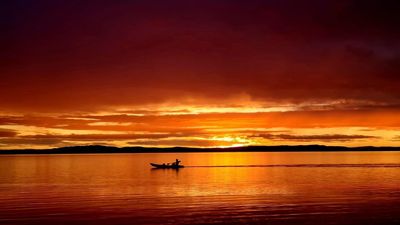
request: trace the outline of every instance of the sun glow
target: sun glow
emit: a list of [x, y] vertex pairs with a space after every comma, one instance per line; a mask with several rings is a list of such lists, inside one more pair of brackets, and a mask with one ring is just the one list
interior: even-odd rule
[[372, 145], [377, 146], [395, 146], [399, 144], [400, 138], [400, 123], [397, 111], [389, 110], [366, 111], [352, 110], [294, 110], [294, 107], [275, 108], [249, 107], [209, 107], [189, 106], [185, 109], [180, 105], [168, 108], [162, 105], [150, 111], [142, 108], [122, 112], [121, 110], [97, 113], [58, 115], [37, 115], [5, 117], [1, 118], [4, 122], [0, 126], [0, 149], [19, 148], [35, 148], [98, 144], [122, 147], [127, 146], [170, 147], [178, 146], [189, 147], [230, 147], [254, 145], [306, 145], [310, 144], [360, 146]]

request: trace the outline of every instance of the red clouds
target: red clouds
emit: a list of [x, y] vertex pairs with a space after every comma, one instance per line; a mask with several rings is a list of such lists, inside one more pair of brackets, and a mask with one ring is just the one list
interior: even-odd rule
[[0, 138], [9, 137], [15, 137], [17, 134], [18, 133], [12, 130], [6, 129], [0, 129]]
[[2, 117], [0, 125], [5, 128], [0, 131], [0, 141], [3, 148], [18, 148], [26, 146], [62, 146], [100, 143], [110, 145], [124, 146], [129, 145], [164, 146], [199, 146], [203, 147], [263, 144], [291, 144], [307, 143], [359, 145], [390, 145], [397, 139], [400, 122], [398, 115], [398, 110], [368, 110], [342, 110], [304, 111], [257, 113], [212, 113], [168, 115], [143, 115], [137, 116], [120, 114], [105, 115], [45, 116], [26, 116]]
[[[224, 119], [232, 117], [242, 122], [239, 126], [285, 127], [318, 126], [332, 127], [353, 125], [395, 127], [399, 123], [392, 114], [399, 109], [400, 102], [399, 75], [399, 32], [397, 28], [399, 21], [397, 1], [294, 1], [290, 0], [272, 1], [174, 1], [165, 2], [153, 1], [100, 1], [92, 2], [70, 1], [14, 1], [10, 3], [0, 3], [7, 13], [1, 14], [2, 32], [0, 40], [3, 45], [0, 54], [0, 112], [7, 115], [20, 115], [49, 113], [53, 115], [68, 114], [118, 113], [122, 110], [134, 111], [145, 108], [151, 111], [157, 111], [161, 105], [188, 107], [226, 107], [249, 108], [255, 102], [264, 108], [290, 105], [292, 110], [307, 111], [318, 109], [330, 112], [298, 112], [294, 118], [272, 114], [265, 115], [219, 114], [211, 116], [223, 125], [231, 127]], [[141, 119], [174, 124], [173, 129], [188, 125], [186, 115], [166, 121], [157, 116]], [[195, 115], [189, 124], [204, 124], [203, 118], [211, 115]], [[67, 126], [86, 130], [85, 123], [67, 121]], [[111, 130], [115, 128], [129, 130], [130, 126], [121, 127], [108, 124], [100, 128]], [[54, 116], [47, 117], [40, 123], [52, 123]], [[339, 120], [327, 118], [341, 111]], [[135, 124], [135, 131], [149, 129]], [[167, 129], [156, 126], [152, 131]], [[377, 111], [380, 116], [370, 116]]]
[[89, 111], [124, 105], [131, 106], [170, 101], [182, 101], [182, 96], [194, 100], [198, 98], [223, 101], [224, 97], [244, 93], [255, 99], [271, 102], [296, 102], [323, 101], [339, 99], [364, 100], [398, 105], [400, 94], [396, 85], [398, 81], [398, 55], [399, 43], [394, 38], [399, 34], [391, 25], [397, 20], [392, 9], [397, 3], [374, 3], [370, 1], [354, 1], [339, 3], [332, 1], [300, 3], [292, 1], [268, 2], [253, 1], [242, 3], [204, 1], [200, 3], [191, 3], [180, 1], [152, 4], [146, 2], [124, 3], [100, 2], [95, 3], [51, 2], [11, 4], [12, 10], [6, 15], [8, 28], [3, 39], [7, 45], [0, 57], [6, 62], [2, 68], [2, 84], [0, 110], [5, 111], [80, 111]]

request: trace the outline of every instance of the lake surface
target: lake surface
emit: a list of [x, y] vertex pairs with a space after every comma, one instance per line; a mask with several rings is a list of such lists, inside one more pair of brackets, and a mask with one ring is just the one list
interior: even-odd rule
[[[45, 155], [0, 155], [0, 224], [97, 224], [234, 224], [363, 224], [400, 224], [400, 152], [327, 152], [323, 153], [171, 153], [115, 154]], [[170, 162], [178, 158], [188, 167], [178, 170], [150, 169], [149, 162]]]

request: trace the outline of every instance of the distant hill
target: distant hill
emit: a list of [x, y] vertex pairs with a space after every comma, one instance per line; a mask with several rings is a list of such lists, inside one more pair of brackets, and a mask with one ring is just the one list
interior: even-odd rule
[[36, 149], [12, 150], [0, 150], [0, 154], [68, 154], [91, 153], [173, 153], [196, 152], [312, 152], [335, 151], [400, 151], [400, 147], [374, 147], [370, 146], [360, 147], [328, 146], [320, 145], [311, 145], [289, 146], [248, 146], [242, 147], [220, 148], [198, 148], [176, 147], [164, 148], [142, 147], [117, 147], [94, 145], [87, 146], [77, 146], [65, 147], [50, 149], [44, 149], [40, 150]]

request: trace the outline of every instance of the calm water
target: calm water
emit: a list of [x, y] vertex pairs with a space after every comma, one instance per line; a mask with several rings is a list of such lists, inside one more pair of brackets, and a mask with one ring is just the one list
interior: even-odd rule
[[[117, 154], [53, 155], [32, 155], [0, 156], [0, 224], [146, 224], [352, 224], [400, 224], [400, 152], [349, 152], [347, 153], [213, 153]], [[150, 169], [148, 162], [168, 162], [174, 160], [178, 158], [189, 167], [179, 170], [162, 170]]]

